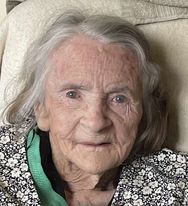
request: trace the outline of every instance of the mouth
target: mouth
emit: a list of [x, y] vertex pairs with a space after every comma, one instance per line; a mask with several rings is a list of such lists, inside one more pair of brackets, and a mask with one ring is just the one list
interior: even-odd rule
[[106, 146], [110, 144], [111, 143], [105, 142], [107, 143], [94, 143], [86, 142], [82, 142], [84, 143], [80, 143], [80, 144], [88, 146], [105, 146], [106, 144]]
[[87, 142], [83, 142], [78, 144], [82, 149], [85, 149], [89, 151], [100, 151], [109, 147], [110, 145], [111, 147], [111, 143], [107, 142], [101, 143], [95, 143]]

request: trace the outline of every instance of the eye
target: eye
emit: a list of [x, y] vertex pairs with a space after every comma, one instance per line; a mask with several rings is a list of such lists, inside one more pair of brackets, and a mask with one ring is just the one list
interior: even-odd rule
[[74, 91], [69, 91], [66, 93], [66, 97], [74, 99], [79, 98], [78, 92]]
[[124, 95], [118, 95], [116, 96], [111, 100], [116, 103], [121, 104], [125, 103], [127, 99], [126, 98]]

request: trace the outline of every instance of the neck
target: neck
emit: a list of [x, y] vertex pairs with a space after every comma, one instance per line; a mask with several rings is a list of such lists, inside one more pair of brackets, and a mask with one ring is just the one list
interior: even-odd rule
[[61, 178], [64, 183], [64, 191], [66, 200], [68, 204], [68, 205], [75, 206], [82, 205], [86, 205], [90, 206], [91, 205], [95, 206], [108, 205], [113, 196], [115, 189], [117, 185], [119, 174], [119, 168], [115, 168], [105, 172], [101, 174], [90, 174], [82, 170], [73, 164], [69, 162], [68, 164], [68, 162], [61, 164], [55, 164], [55, 161], [54, 163], [59, 174]]
[[66, 182], [66, 190], [70, 192], [77, 192], [83, 190], [99, 190], [101, 191], [113, 189], [116, 187], [117, 180], [119, 172], [118, 168], [111, 169], [103, 173], [97, 174], [90, 174], [80, 169], [76, 166], [70, 163], [64, 167], [67, 169], [63, 170], [60, 170], [57, 168], [58, 171], [62, 179], [62, 180]]

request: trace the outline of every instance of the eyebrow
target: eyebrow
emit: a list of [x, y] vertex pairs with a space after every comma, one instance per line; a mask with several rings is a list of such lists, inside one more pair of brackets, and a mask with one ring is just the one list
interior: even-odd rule
[[76, 89], [89, 90], [89, 86], [85, 85], [83, 85], [80, 83], [81, 84], [77, 83], [78, 84], [72, 83], [64, 83], [60, 86], [60, 90], [62, 91], [68, 89]]
[[120, 87], [114, 86], [116, 87], [112, 87], [111, 89], [107, 89], [110, 91], [106, 92], [110, 94], [112, 93], [125, 92], [127, 92], [131, 93], [130, 87], [129, 89], [127, 86]]

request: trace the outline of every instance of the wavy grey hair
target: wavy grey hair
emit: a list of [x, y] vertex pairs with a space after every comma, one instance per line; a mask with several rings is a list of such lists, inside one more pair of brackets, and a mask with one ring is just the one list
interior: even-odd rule
[[144, 153], [148, 153], [159, 149], [162, 145], [166, 137], [167, 115], [167, 107], [163, 92], [160, 85], [160, 72], [158, 66], [152, 63], [149, 48], [146, 40], [143, 35], [137, 28], [126, 21], [118, 17], [103, 15], [95, 15], [89, 16], [77, 11], [70, 11], [58, 17], [56, 21], [52, 24], [47, 32], [31, 46], [27, 53], [23, 67], [24, 68], [18, 80], [23, 84], [20, 92], [12, 102], [7, 107], [4, 118], [11, 124], [19, 124], [25, 121], [28, 117], [32, 117], [33, 123], [36, 124], [36, 121], [34, 113], [34, 108], [37, 103], [44, 101], [44, 83], [49, 69], [51, 69], [49, 59], [50, 54], [64, 41], [76, 35], [84, 35], [102, 42], [117, 44], [124, 48], [131, 50], [135, 54], [138, 59], [139, 65], [140, 77], [143, 89], [143, 115], [139, 127], [137, 137], [133, 151]]

